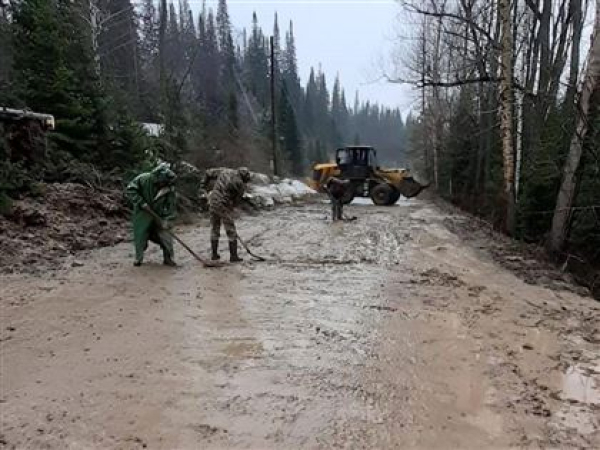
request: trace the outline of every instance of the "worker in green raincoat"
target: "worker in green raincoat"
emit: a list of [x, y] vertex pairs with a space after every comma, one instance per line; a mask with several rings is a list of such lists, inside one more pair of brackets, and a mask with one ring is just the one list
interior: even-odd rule
[[[144, 252], [148, 245], [149, 240], [159, 245], [163, 253], [163, 264], [175, 267], [173, 241], [171, 235], [165, 231], [170, 228], [169, 222], [175, 218], [176, 208], [176, 197], [174, 185], [176, 175], [169, 169], [168, 165], [162, 163], [151, 172], [141, 174], [129, 183], [126, 189], [127, 196], [134, 208], [132, 219], [135, 250], [135, 267], [140, 266], [143, 261]], [[161, 220], [154, 218], [151, 212], [155, 213]]]

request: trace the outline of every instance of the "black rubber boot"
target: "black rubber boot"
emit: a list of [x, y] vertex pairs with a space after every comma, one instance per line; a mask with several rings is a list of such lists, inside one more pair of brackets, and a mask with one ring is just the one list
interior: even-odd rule
[[215, 261], [220, 260], [220, 256], [218, 252], [219, 241], [217, 240], [211, 240], [211, 247], [212, 253], [211, 260]]
[[230, 241], [229, 243], [230, 257], [230, 262], [234, 263], [243, 261], [243, 259], [238, 256], [238, 245], [237, 241]]
[[167, 266], [174, 267], [178, 266], [177, 265], [174, 260], [170, 257], [165, 257], [163, 261], [163, 264]]
[[136, 267], [140, 267], [142, 265], [143, 261], [141, 260], [135, 260], [134, 262], [134, 266]]

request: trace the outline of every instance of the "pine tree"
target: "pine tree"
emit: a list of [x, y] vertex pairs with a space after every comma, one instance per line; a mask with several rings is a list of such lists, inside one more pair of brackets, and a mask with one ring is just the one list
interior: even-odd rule
[[316, 129], [317, 118], [315, 114], [318, 100], [317, 98], [318, 94], [318, 89], [313, 68], [311, 68], [308, 82], [306, 88], [306, 93], [304, 107], [303, 106], [304, 114], [304, 132], [309, 135], [315, 135]]
[[15, 79], [18, 95], [27, 107], [55, 115], [57, 119], [57, 131], [53, 136], [53, 144], [86, 161], [101, 161], [102, 149], [97, 146], [104, 136], [106, 128], [102, 121], [103, 114], [100, 108], [101, 103], [98, 80], [96, 76], [90, 46], [82, 24], [71, 3], [65, 0], [24, 0], [17, 5], [14, 11], [13, 22], [14, 41], [19, 43], [19, 48], [14, 57]]
[[328, 157], [327, 152], [323, 145], [321, 141], [317, 139], [315, 146], [315, 161], [318, 162], [324, 162], [328, 161]]
[[12, 56], [13, 50], [11, 31], [11, 25], [3, 13], [4, 9], [0, 7], [0, 103], [5, 104], [9, 104], [13, 102], [11, 91], [9, 87], [11, 83]]
[[178, 40], [181, 32], [179, 25], [178, 17], [176, 11], [174, 3], [171, 0], [169, 3], [169, 10], [167, 32], [170, 37], [174, 40]]
[[[183, 48], [183, 52], [184, 58], [182, 70], [184, 77], [190, 71], [199, 55], [198, 37], [192, 11], [191, 11], [188, 0], [184, 0], [179, 4], [181, 5], [180, 18], [180, 37]], [[184, 85], [189, 86], [190, 84], [186, 78]]]
[[182, 42], [182, 36], [179, 19], [176, 12], [175, 6], [171, 1], [168, 6], [168, 15], [166, 27], [165, 48], [165, 53], [164, 57], [166, 69], [169, 73], [169, 78], [172, 80], [179, 79], [184, 71], [185, 62], [186, 58], [185, 53], [185, 49]]
[[340, 84], [339, 75], [338, 73], [335, 80], [332, 95], [332, 106], [331, 110], [334, 120], [339, 121], [341, 113], [341, 89]]
[[247, 86], [256, 99], [265, 107], [269, 104], [269, 66], [267, 49], [268, 49], [265, 38], [262, 31], [258, 25], [258, 21], [256, 13], [254, 13], [252, 31], [248, 44], [247, 52], [244, 59], [244, 74]]
[[219, 0], [216, 20], [217, 26], [218, 47], [220, 52], [221, 60], [221, 69], [222, 83], [227, 94], [230, 95], [235, 92], [235, 64], [236, 66], [235, 50], [233, 42], [231, 26], [226, 0]]
[[333, 142], [334, 146], [341, 146], [344, 141], [343, 129], [344, 113], [344, 109], [342, 105], [342, 96], [339, 73], [335, 80], [332, 96], [331, 107], [332, 126]]
[[106, 18], [99, 37], [99, 48], [102, 71], [103, 76], [109, 81], [111, 86], [119, 90], [117, 94], [125, 100], [130, 110], [139, 112], [140, 96], [140, 81], [139, 68], [140, 64], [138, 44], [138, 28], [137, 19], [134, 8], [130, 0], [114, 0], [107, 3], [103, 13]]
[[227, 105], [227, 109], [228, 125], [231, 130], [235, 130], [239, 126], [236, 80], [236, 56], [233, 42], [231, 26], [226, 0], [219, 0], [217, 14], [217, 33], [220, 63], [221, 82], [222, 94], [224, 101]]
[[327, 146], [335, 144], [335, 135], [334, 124], [331, 117], [330, 104], [330, 98], [327, 86], [325, 74], [319, 69], [316, 82], [316, 98], [314, 108], [315, 131], [323, 144]]
[[286, 85], [290, 101], [296, 112], [300, 125], [305, 128], [304, 122], [303, 101], [303, 94], [298, 73], [298, 68], [296, 50], [295, 39], [293, 29], [293, 22], [290, 21], [289, 30], [286, 34], [285, 48], [282, 52], [281, 65], [282, 78]]
[[281, 40], [280, 31], [278, 23], [278, 16], [275, 12], [274, 22], [273, 35], [273, 39], [275, 71], [276, 80], [279, 86], [281, 86], [282, 76], [282, 59]]
[[247, 30], [248, 29], [244, 28], [242, 34], [242, 54], [244, 55], [247, 53], [248, 49], [248, 39]]
[[178, 23], [179, 27], [179, 34], [182, 35], [185, 33], [186, 28], [186, 24], [188, 15], [187, 14], [187, 10], [189, 10], [189, 5], [186, 0], [179, 0], [178, 3], [179, 9], [179, 13], [178, 15], [179, 19]]
[[[196, 46], [198, 37], [196, 27], [194, 20], [192, 9], [188, 9], [184, 11], [186, 16], [185, 25], [183, 30], [184, 40], [184, 45], [187, 47], [188, 53], [193, 53]], [[187, 4], [187, 1], [184, 3]]]
[[347, 142], [350, 136], [349, 135], [350, 131], [349, 129], [350, 115], [347, 104], [346, 99], [345, 92], [342, 88], [341, 95], [340, 104], [339, 121], [338, 125], [339, 129], [343, 142]]
[[146, 72], [151, 70], [158, 52], [158, 22], [157, 11], [153, 0], [144, 0], [140, 16], [141, 20], [140, 27], [140, 33], [141, 37], [140, 46], [140, 57], [143, 71]]
[[305, 168], [304, 156], [302, 150], [299, 132], [296, 121], [296, 117], [292, 106], [289, 100], [287, 90], [284, 83], [280, 90], [278, 110], [278, 130], [279, 134], [283, 139], [282, 145], [285, 156], [291, 163], [291, 171], [293, 175], [299, 176], [303, 175]]
[[203, 91], [206, 102], [205, 106], [208, 113], [212, 120], [216, 121], [222, 109], [223, 100], [220, 87], [220, 68], [219, 64], [220, 58], [218, 44], [218, 40], [215, 20], [212, 9], [209, 9], [206, 26], [204, 49], [204, 55], [205, 75], [203, 87]]

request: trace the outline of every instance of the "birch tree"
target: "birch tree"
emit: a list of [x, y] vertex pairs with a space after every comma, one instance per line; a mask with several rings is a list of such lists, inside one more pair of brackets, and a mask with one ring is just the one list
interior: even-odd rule
[[513, 104], [514, 99], [513, 86], [513, 74], [514, 70], [513, 49], [513, 32], [511, 18], [511, 9], [510, 0], [498, 0], [498, 13], [501, 26], [501, 32], [500, 95], [500, 124], [502, 143], [504, 186], [504, 199], [506, 206], [506, 228], [509, 234], [514, 234], [515, 220], [515, 160]]
[[585, 75], [580, 89], [576, 112], [576, 127], [570, 145], [563, 172], [563, 178], [557, 198], [548, 245], [551, 252], [558, 253], [563, 249], [567, 236], [572, 213], [572, 209], [579, 181], [578, 173], [580, 168], [584, 148], [584, 144], [590, 125], [590, 117], [592, 109], [597, 107], [592, 100], [600, 85], [600, 0], [596, 0], [596, 7], [594, 27], [590, 49], [587, 58]]

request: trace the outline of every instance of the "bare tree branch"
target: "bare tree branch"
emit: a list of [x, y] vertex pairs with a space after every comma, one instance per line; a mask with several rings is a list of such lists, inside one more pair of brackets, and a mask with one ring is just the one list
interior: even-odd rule
[[411, 80], [399, 78], [394, 78], [384, 75], [384, 79], [390, 83], [399, 84], [411, 84], [418, 88], [429, 87], [446, 87], [446, 88], [463, 86], [465, 85], [489, 82], [498, 82], [502, 79], [495, 77], [487, 76], [467, 79], [451, 81], [416, 80]]
[[500, 45], [494, 37], [485, 29], [473, 21], [454, 13], [448, 12], [437, 12], [425, 10], [415, 5], [407, 4], [407, 8], [412, 11], [419, 14], [426, 16], [438, 18], [446, 18], [456, 20], [460, 22], [470, 24], [468, 25], [472, 27], [487, 38], [490, 44], [494, 47], [498, 49], [500, 48]]

